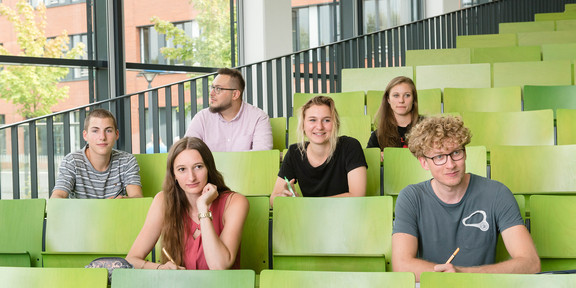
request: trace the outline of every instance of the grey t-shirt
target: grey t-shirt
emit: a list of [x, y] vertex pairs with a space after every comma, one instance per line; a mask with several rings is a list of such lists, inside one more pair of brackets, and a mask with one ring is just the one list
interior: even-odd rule
[[458, 255], [453, 259], [452, 264], [466, 267], [490, 264], [494, 263], [498, 234], [510, 227], [524, 224], [516, 201], [510, 190], [502, 183], [479, 176], [470, 173], [470, 181], [466, 193], [459, 203], [447, 204], [440, 200], [435, 194], [431, 185], [431, 180], [408, 186], [400, 192], [396, 203], [393, 233], [405, 233], [418, 237], [418, 252], [419, 258], [435, 263], [445, 263], [457, 247], [461, 248]]
[[[70, 198], [79, 198], [84, 199], [88, 198], [103, 199], [113, 196], [121, 189], [125, 189], [127, 185], [136, 185], [141, 186], [138, 163], [132, 154], [122, 151], [114, 149], [112, 150], [110, 162], [108, 169], [102, 172], [96, 170], [92, 165], [86, 156], [85, 152], [88, 144], [84, 148], [66, 155], [61, 163], [54, 190], [62, 190], [68, 193]], [[126, 191], [122, 191], [122, 195], [126, 195]]]

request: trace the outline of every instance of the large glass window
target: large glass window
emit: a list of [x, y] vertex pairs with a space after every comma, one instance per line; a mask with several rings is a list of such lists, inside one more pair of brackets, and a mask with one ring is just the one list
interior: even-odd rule
[[339, 23], [338, 14], [339, 16], [339, 8], [338, 4], [331, 1], [325, 1], [328, 3], [324, 3], [302, 7], [293, 7], [292, 14], [293, 24], [293, 47], [295, 51], [316, 47], [328, 44], [336, 41], [340, 38]]
[[492, 2], [492, 0], [461, 0], [461, 7], [463, 8], [470, 7], [476, 5], [482, 4], [490, 2]]
[[[182, 48], [182, 45], [175, 45], [173, 39], [167, 39], [166, 35], [158, 33], [154, 26], [149, 26], [140, 28], [141, 43], [140, 43], [142, 59], [141, 63], [178, 65], [185, 65], [190, 66], [194, 65], [193, 60], [181, 61], [173, 59], [167, 60], [165, 56], [161, 53], [161, 49], [165, 47], [168, 48]], [[177, 23], [174, 24], [175, 27], [184, 31], [186, 36], [192, 39], [200, 37], [200, 30], [196, 21], [187, 21], [189, 22]]]
[[419, 0], [363, 0], [363, 29], [364, 33], [369, 33], [409, 23], [419, 19], [417, 9]]

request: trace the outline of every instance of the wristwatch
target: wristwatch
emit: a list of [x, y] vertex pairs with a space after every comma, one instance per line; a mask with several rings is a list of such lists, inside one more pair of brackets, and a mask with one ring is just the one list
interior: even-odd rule
[[198, 218], [199, 222], [202, 218], [210, 218], [208, 219], [212, 220], [212, 216], [211, 211], [209, 211], [205, 213], [198, 213]]

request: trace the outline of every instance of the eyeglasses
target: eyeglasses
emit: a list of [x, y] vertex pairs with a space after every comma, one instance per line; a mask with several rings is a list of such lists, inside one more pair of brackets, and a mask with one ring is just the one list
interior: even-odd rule
[[223, 90], [230, 90], [228, 91], [238, 90], [234, 88], [224, 88], [216, 86], [211, 85], [210, 88], [211, 91], [214, 90], [216, 94], [220, 94], [222, 91]]
[[436, 155], [432, 157], [428, 157], [424, 155], [424, 157], [432, 160], [435, 165], [439, 166], [444, 165], [447, 161], [449, 155], [453, 161], [457, 161], [463, 159], [465, 155], [465, 149], [459, 149], [447, 154], [442, 154]]

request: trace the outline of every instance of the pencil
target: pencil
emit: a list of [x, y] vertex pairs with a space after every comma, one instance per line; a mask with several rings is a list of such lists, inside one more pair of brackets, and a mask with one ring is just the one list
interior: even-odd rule
[[162, 250], [163, 252], [171, 262], [175, 264], [175, 261], [173, 259], [168, 253], [163, 246]]
[[446, 262], [445, 264], [449, 264], [454, 258], [458, 253], [459, 252], [459, 248], [456, 248], [456, 249], [450, 257]]

